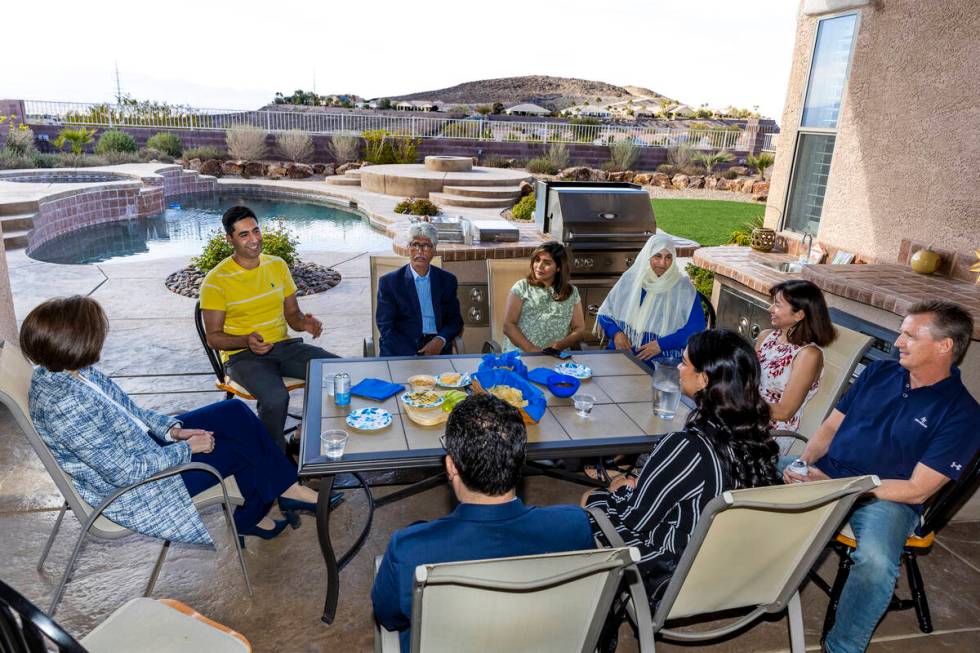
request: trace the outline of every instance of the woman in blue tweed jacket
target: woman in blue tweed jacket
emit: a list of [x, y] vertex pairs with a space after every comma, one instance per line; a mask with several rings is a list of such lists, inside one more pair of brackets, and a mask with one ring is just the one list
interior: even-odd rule
[[[23, 352], [36, 366], [29, 394], [30, 414], [36, 428], [83, 499], [94, 506], [118, 489], [190, 460], [213, 465], [223, 477], [233, 474], [246, 502], [233, 514], [239, 534], [272, 538], [290, 522], [297, 526], [296, 509], [313, 510], [317, 492], [297, 484], [296, 468], [272, 440], [260, 421], [244, 403], [236, 400], [223, 401], [173, 418], [138, 406], [113, 382], [94, 368], [108, 332], [108, 320], [98, 302], [77, 296], [46, 301], [30, 312], [21, 328], [20, 342]], [[195, 470], [140, 486], [120, 496], [105, 512], [110, 519], [132, 530], [175, 541], [203, 544], [213, 543], [190, 497], [217, 483], [212, 475]], [[265, 515], [277, 498], [290, 520], [274, 521]]]

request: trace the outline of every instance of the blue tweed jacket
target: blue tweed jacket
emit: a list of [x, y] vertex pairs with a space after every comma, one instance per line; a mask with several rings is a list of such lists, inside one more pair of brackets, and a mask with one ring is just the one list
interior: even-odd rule
[[[71, 478], [81, 497], [94, 507], [119, 488], [139, 481], [159, 472], [191, 460], [190, 446], [185, 442], [169, 443], [164, 436], [172, 426], [178, 423], [176, 419], [139, 407], [109, 378], [91, 367], [83, 369], [81, 373], [148, 426], [151, 432], [145, 432], [116, 406], [67, 372], [53, 372], [38, 366], [34, 372], [29, 395], [30, 414], [37, 430], [61, 467]], [[202, 544], [213, 544], [180, 476], [174, 476], [141, 486], [121, 496], [105, 510], [106, 516], [131, 530], [169, 540]]]

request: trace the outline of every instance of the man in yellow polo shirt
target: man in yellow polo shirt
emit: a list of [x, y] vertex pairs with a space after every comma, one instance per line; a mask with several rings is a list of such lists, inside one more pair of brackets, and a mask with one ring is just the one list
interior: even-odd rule
[[220, 351], [227, 374], [256, 398], [258, 416], [280, 447], [285, 450], [284, 427], [290, 397], [281, 377], [305, 378], [307, 362], [312, 359], [337, 357], [321, 348], [303, 343], [302, 338], [289, 338], [287, 327], [319, 337], [322, 331], [322, 323], [313, 316], [300, 311], [295, 293], [296, 287], [286, 263], [279, 257], [262, 254], [262, 235], [254, 212], [245, 206], [235, 206], [225, 212], [222, 219], [227, 239], [235, 252], [210, 271], [202, 283], [200, 300], [208, 345]]

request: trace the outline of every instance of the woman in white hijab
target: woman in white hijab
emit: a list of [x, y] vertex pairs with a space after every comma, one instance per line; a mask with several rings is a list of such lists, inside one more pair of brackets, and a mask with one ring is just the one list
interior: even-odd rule
[[596, 335], [601, 328], [609, 342], [608, 349], [630, 350], [641, 360], [651, 364], [653, 360], [680, 359], [689, 337], [707, 327], [699, 297], [687, 276], [682, 274], [675, 262], [676, 256], [675, 244], [669, 236], [658, 233], [649, 239], [632, 265], [617, 282], [600, 307], [595, 328]]

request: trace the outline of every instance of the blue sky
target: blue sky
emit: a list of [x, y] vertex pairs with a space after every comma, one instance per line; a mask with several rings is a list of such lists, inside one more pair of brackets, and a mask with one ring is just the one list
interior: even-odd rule
[[342, 2], [171, 1], [157, 4], [95, 0], [82, 3], [46, 2], [43, 14], [34, 3], [14, 2], [4, 8], [0, 97], [103, 102], [115, 96], [114, 64], [118, 61], [123, 89], [134, 97], [216, 108], [254, 108], [271, 99], [275, 92], [315, 86], [319, 93], [351, 93], [372, 97], [436, 89], [478, 79], [536, 74], [583, 78], [645, 87], [694, 105], [759, 107], [764, 115], [781, 119], [795, 34], [796, 0], [702, 0], [696, 4], [661, 0], [620, 0], [615, 2], [499, 0], [478, 3], [441, 0]]

